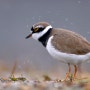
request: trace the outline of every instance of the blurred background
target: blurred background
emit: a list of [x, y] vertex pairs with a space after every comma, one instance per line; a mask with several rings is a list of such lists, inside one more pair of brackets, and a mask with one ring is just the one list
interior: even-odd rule
[[[32, 39], [25, 40], [25, 37], [30, 33], [30, 29], [32, 25], [40, 21], [44, 21], [48, 22], [54, 27], [63, 28], [71, 30], [76, 32], [84, 36], [85, 37], [90, 41], [90, 0], [0, 0], [0, 70], [2, 73], [2, 69], [8, 70], [7, 69], [9, 68], [11, 71], [15, 62], [17, 62], [17, 70], [25, 72], [26, 71], [39, 71], [44, 73], [48, 73], [48, 72], [53, 74], [53, 72], [57, 73], [58, 76], [65, 74], [65, 73], [68, 69], [66, 64], [60, 62], [55, 60], [49, 55], [44, 47], [38, 42]], [[85, 72], [90, 72], [90, 63], [83, 63], [82, 67], [82, 71]]]

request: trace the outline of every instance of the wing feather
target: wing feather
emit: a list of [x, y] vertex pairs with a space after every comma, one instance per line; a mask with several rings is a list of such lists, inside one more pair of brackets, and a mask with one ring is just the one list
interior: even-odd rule
[[90, 52], [90, 44], [85, 38], [78, 34], [76, 34], [76, 33], [71, 31], [65, 30], [60, 29], [60, 30], [55, 31], [53, 35], [55, 37], [52, 39], [52, 43], [54, 47], [55, 45], [55, 48], [61, 51], [61, 52], [73, 54], [86, 54]]

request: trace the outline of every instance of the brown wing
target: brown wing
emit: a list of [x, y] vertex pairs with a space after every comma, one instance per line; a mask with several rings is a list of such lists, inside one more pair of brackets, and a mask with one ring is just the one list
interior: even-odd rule
[[54, 37], [52, 41], [52, 43], [55, 47], [56, 48], [62, 52], [73, 54], [82, 54], [82, 55], [87, 53], [90, 52], [90, 43], [83, 37], [78, 34], [75, 33], [71, 31], [59, 29], [60, 30], [55, 29], [57, 30], [53, 30], [52, 35], [53, 33]]

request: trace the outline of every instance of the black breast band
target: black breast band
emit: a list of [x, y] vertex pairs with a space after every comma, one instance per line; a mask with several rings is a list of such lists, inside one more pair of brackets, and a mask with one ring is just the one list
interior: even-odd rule
[[43, 36], [38, 39], [43, 45], [45, 47], [46, 47], [48, 38], [49, 38], [52, 28], [51, 28], [46, 32], [47, 33], [43, 35]]

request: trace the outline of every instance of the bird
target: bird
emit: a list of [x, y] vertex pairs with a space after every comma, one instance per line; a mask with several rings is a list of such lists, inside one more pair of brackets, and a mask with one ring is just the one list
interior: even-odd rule
[[74, 68], [73, 78], [76, 79], [76, 75], [77, 75], [78, 68], [77, 66], [82, 63], [89, 61], [90, 61], [90, 42], [85, 38], [81, 35], [73, 31], [61, 28], [56, 28], [52, 27], [52, 25], [47, 22], [38, 22], [32, 26], [30, 32], [28, 36], [26, 36], [26, 39], [30, 38], [30, 37], [40, 42], [41, 42], [41, 44], [45, 47], [48, 52], [54, 59], [59, 61], [63, 63], [66, 63], [68, 66], [68, 72], [66, 74], [65, 80], [67, 80], [68, 79], [71, 72], [71, 64], [72, 66], [73, 64]]

